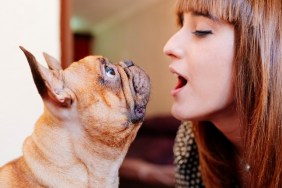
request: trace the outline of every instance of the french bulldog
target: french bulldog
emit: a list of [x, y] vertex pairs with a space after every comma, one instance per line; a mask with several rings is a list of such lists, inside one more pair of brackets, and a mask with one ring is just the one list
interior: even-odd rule
[[63, 70], [58, 61], [46, 53], [42, 53], [48, 65], [48, 69], [41, 65], [31, 53], [24, 48], [20, 47], [27, 59], [32, 73], [35, 84], [44, 104], [43, 113], [36, 122], [34, 130], [31, 136], [27, 137], [23, 145], [23, 155], [0, 168], [0, 188], [20, 188], [27, 187], [34, 188], [41, 187], [64, 188], [115, 188], [119, 186], [119, 169], [130, 145], [134, 139], [143, 121], [150, 93], [150, 81], [148, 75], [131, 61], [122, 61], [117, 64], [110, 63], [108, 59], [101, 56], [88, 56], [72, 64], [67, 68]]

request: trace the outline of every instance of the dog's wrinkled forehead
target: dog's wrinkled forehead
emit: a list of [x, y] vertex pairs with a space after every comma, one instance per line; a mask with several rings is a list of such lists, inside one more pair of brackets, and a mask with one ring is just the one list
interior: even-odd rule
[[120, 80], [119, 75], [117, 69], [115, 65], [109, 62], [109, 60], [101, 56], [88, 56], [78, 61], [73, 63], [65, 70], [66, 78], [68, 82], [75, 82], [77, 86], [77, 89], [83, 86], [81, 86], [82, 83], [88, 87], [86, 88], [94, 87], [91, 89], [97, 90], [106, 89], [116, 89], [120, 87]]

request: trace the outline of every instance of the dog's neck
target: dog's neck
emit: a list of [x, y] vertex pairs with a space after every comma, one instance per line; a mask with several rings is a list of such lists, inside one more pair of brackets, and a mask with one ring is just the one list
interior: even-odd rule
[[[103, 151], [98, 151], [102, 148], [92, 142], [87, 141], [88, 137], [79, 129], [84, 126], [80, 126], [78, 121], [74, 121], [68, 116], [68, 120], [59, 118], [52, 115], [48, 109], [45, 109], [44, 114], [39, 119], [36, 124], [34, 133], [26, 139], [24, 146], [24, 158], [28, 165], [32, 160], [33, 168], [29, 165], [31, 169], [36, 168], [40, 169], [41, 174], [37, 178], [41, 181], [40, 183], [49, 187], [107, 187], [111, 188], [118, 187], [119, 180], [118, 175], [118, 171], [127, 151], [126, 146], [124, 151], [112, 151], [114, 150], [103, 145]], [[47, 183], [51, 175], [55, 176], [58, 174], [65, 174], [65, 181], [60, 180], [49, 185]], [[106, 158], [100, 153], [109, 153], [110, 158]], [[47, 163], [50, 168], [44, 169], [43, 163]], [[116, 159], [112, 155], [118, 152]], [[71, 185], [67, 182], [72, 182]], [[74, 186], [73, 182], [77, 183]], [[51, 170], [49, 172], [45, 170]], [[92, 145], [88, 143], [93, 143]]]

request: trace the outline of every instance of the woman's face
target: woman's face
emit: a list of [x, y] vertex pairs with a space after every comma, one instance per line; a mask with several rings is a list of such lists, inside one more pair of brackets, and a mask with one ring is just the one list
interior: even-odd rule
[[232, 108], [234, 100], [233, 87], [233, 70], [234, 44], [234, 29], [233, 25], [220, 21], [205, 15], [193, 12], [185, 12], [183, 15], [183, 23], [181, 29], [170, 38], [164, 48], [164, 53], [171, 58], [171, 62], [169, 66], [170, 71], [177, 76], [178, 82], [175, 87], [171, 92], [174, 99], [172, 107], [172, 114], [177, 118], [181, 120], [211, 120], [216, 117], [221, 116]]

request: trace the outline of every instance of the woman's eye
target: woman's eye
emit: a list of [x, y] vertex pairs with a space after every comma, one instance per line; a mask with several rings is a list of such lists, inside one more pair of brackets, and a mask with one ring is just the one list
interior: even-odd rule
[[202, 37], [206, 36], [210, 34], [213, 34], [211, 30], [197, 30], [192, 33], [195, 34], [197, 36]]
[[106, 66], [105, 65], [105, 70], [106, 76], [110, 78], [114, 78], [116, 74], [113, 68]]

